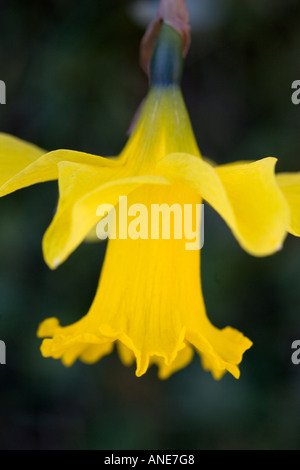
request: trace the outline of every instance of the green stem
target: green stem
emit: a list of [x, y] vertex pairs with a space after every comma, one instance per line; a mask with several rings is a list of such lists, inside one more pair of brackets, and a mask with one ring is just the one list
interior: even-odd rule
[[178, 32], [170, 26], [164, 23], [163, 23], [151, 61], [150, 72], [151, 85], [170, 86], [179, 84], [181, 80], [183, 64], [182, 40]]

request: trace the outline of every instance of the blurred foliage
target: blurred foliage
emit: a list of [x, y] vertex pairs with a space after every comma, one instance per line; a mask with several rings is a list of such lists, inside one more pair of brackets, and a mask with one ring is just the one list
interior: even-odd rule
[[[209, 317], [218, 326], [234, 325], [254, 341], [254, 347], [245, 354], [239, 382], [228, 375], [217, 383], [204, 371], [196, 358], [190, 366], [166, 381], [158, 381], [155, 368], [137, 380], [133, 368], [122, 367], [115, 353], [90, 367], [79, 363], [67, 370], [57, 361], [42, 359], [39, 350], [40, 341], [35, 336], [38, 323], [50, 316], [58, 316], [64, 324], [75, 321], [87, 312], [94, 295], [105, 251], [105, 244], [82, 245], [55, 273], [49, 270], [42, 259], [41, 239], [53, 215], [57, 199], [57, 184], [53, 182], [18, 192], [0, 201], [0, 337], [7, 345], [7, 366], [0, 366], [0, 449], [300, 449], [300, 368], [291, 363], [291, 342], [300, 337], [299, 240], [289, 236], [281, 253], [265, 259], [253, 258], [243, 252], [223, 222], [210, 208], [206, 207], [205, 245], [202, 253], [203, 287]], [[7, 104], [0, 106], [0, 130], [11, 133], [47, 149], [68, 148], [104, 155], [115, 155], [122, 149], [133, 114], [147, 91], [147, 81], [139, 67], [138, 54], [143, 28], [131, 13], [132, 2], [123, 0], [80, 1], [58, 0], [0, 1], [0, 79], [7, 83]], [[291, 83], [300, 77], [299, 62], [300, 40], [300, 3], [296, 0], [222, 0], [211, 2], [209, 26], [203, 27], [208, 2], [198, 0], [203, 21], [194, 27], [192, 47], [186, 61], [183, 91], [202, 153], [219, 163], [272, 156], [279, 157], [278, 171], [299, 170], [299, 126], [300, 108], [291, 104]], [[214, 14], [219, 21], [210, 21]]]

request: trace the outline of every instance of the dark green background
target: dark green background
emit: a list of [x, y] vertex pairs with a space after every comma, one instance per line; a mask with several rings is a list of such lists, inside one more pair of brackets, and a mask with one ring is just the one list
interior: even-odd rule
[[[217, 383], [202, 369], [198, 359], [167, 381], [158, 381], [155, 368], [137, 380], [133, 368], [124, 368], [115, 353], [90, 367], [79, 363], [67, 370], [58, 361], [42, 359], [39, 351], [40, 341], [35, 337], [38, 324], [48, 316], [58, 316], [65, 325], [86, 314], [94, 295], [106, 244], [83, 245], [55, 272], [49, 271], [42, 258], [41, 239], [52, 218], [57, 200], [57, 184], [52, 182], [18, 192], [0, 200], [0, 337], [7, 345], [7, 366], [0, 366], [0, 449], [300, 449], [300, 368], [291, 363], [291, 343], [300, 337], [300, 240], [289, 236], [281, 252], [269, 258], [256, 259], [243, 252], [220, 217], [207, 206], [202, 268], [204, 292], [209, 317], [219, 328], [229, 324], [243, 331], [255, 344], [245, 355], [239, 381], [228, 375]], [[131, 119], [147, 90], [147, 81], [138, 65], [138, 51], [143, 29], [128, 12], [129, 0], [77, 0], [0, 1], [0, 78], [7, 84], [7, 105], [0, 105], [0, 129], [35, 143], [46, 149], [69, 148], [105, 155], [117, 154], [123, 146]], [[199, 145], [204, 155], [220, 163], [274, 156], [279, 158], [278, 171], [299, 171], [299, 136], [300, 108], [291, 103], [291, 83], [300, 78], [299, 62], [300, 42], [300, 5], [298, 0], [220, 0], [214, 13], [217, 19], [222, 9], [222, 20], [210, 28], [194, 27], [192, 46], [186, 62], [182, 87]]]

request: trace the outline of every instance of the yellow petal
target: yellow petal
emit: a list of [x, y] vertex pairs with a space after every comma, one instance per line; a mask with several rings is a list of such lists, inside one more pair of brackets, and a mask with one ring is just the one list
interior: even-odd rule
[[119, 355], [120, 358], [122, 362], [125, 366], [130, 366], [134, 364], [135, 358], [134, 354], [131, 349], [130, 349], [124, 344], [120, 342], [117, 342], [117, 348]]
[[162, 381], [167, 379], [176, 372], [187, 366], [192, 360], [194, 355], [194, 352], [191, 346], [187, 344], [184, 348], [179, 351], [171, 364], [167, 365], [162, 357], [153, 357], [152, 362], [157, 365], [159, 370], [158, 372], [158, 376]]
[[119, 201], [119, 196], [125, 196], [139, 186], [146, 183], [166, 184], [169, 182], [162, 176], [129, 176], [122, 167], [113, 168], [104, 166], [100, 169], [90, 166], [63, 162], [59, 165], [59, 187], [60, 197], [57, 211], [53, 220], [45, 234], [43, 242], [44, 257], [48, 265], [53, 269], [57, 268], [78, 246], [101, 218], [97, 215], [97, 208], [102, 204], [108, 204], [115, 206]]
[[41, 338], [55, 335], [55, 341], [48, 339], [44, 340], [41, 347], [42, 356], [47, 357], [60, 358], [65, 366], [70, 367], [79, 356], [83, 362], [91, 364], [99, 360], [104, 356], [112, 352], [113, 346], [111, 341], [93, 334], [83, 334], [77, 333], [76, 326], [82, 322], [79, 322], [69, 327], [62, 328], [56, 318], [49, 318], [40, 325], [37, 334], [37, 336]]
[[289, 227], [290, 215], [287, 203], [277, 184], [274, 171], [276, 159], [272, 158], [266, 158], [255, 162], [226, 165], [215, 168], [199, 158], [186, 154], [171, 154], [160, 161], [157, 166], [158, 170], [169, 177], [182, 182], [197, 192], [220, 214], [227, 223], [241, 246], [253, 256], [264, 256], [272, 254], [281, 248]]
[[[178, 352], [173, 362], [167, 365], [163, 357], [157, 356], [152, 356], [151, 361], [149, 365], [156, 365], [158, 368], [158, 376], [162, 381], [168, 378], [174, 373], [187, 366], [192, 360], [194, 355], [194, 351], [190, 345], [186, 344], [186, 346]], [[131, 350], [122, 343], [118, 341], [118, 350], [120, 358], [122, 362], [125, 366], [132, 366], [135, 360], [135, 356], [132, 350]]]
[[283, 173], [277, 175], [277, 181], [282, 192], [288, 203], [291, 213], [291, 221], [289, 229], [289, 232], [294, 235], [300, 237], [300, 173]]
[[14, 176], [18, 174], [26, 167], [35, 161], [46, 152], [36, 146], [10, 135], [4, 133], [0, 133], [0, 191], [4, 184], [11, 180]]
[[206, 370], [211, 371], [215, 379], [219, 380], [228, 370], [237, 380], [240, 376], [240, 371], [238, 366], [242, 360], [244, 352], [250, 348], [253, 343], [239, 331], [230, 327], [219, 329], [215, 327], [207, 320], [202, 322], [202, 329], [197, 331], [195, 327], [187, 333], [187, 338], [197, 349], [200, 355], [203, 367]]
[[[215, 378], [219, 378], [227, 371], [237, 378], [239, 377], [239, 366], [244, 352], [253, 344], [239, 332], [230, 327], [220, 330], [212, 325], [206, 315], [201, 289], [200, 272], [200, 250], [186, 250], [187, 238], [178, 239], [172, 236], [168, 239], [139, 238], [135, 239], [110, 239], [100, 281], [94, 301], [87, 315], [75, 324], [62, 328], [56, 319], [47, 320], [40, 326], [39, 337], [46, 337], [42, 345], [42, 354], [46, 357], [61, 358], [65, 364], [70, 364], [77, 358], [85, 361], [87, 351], [91, 351], [89, 357], [90, 362], [105, 353], [117, 342], [122, 361], [128, 366], [136, 359], [136, 373], [138, 377], [144, 374], [151, 365], [156, 364], [159, 369], [159, 377], [165, 378], [186, 365], [191, 361], [194, 349], [198, 351], [205, 369], [210, 370]], [[145, 185], [128, 194], [128, 205], [135, 203], [144, 204], [150, 211], [152, 204], [179, 204], [183, 208], [185, 204], [197, 204], [201, 201], [199, 196], [181, 184], [175, 185]]]
[[[7, 138], [7, 150], [3, 151], [5, 159], [0, 152], [1, 159], [0, 196], [4, 196], [17, 190], [35, 184], [58, 179], [58, 163], [63, 161], [98, 166], [117, 166], [116, 160], [101, 157], [85, 153], [68, 150], [58, 150], [47, 153], [46, 152], [36, 148], [30, 144], [26, 144], [21, 141], [18, 148], [18, 139]], [[4, 171], [2, 174], [2, 166], [4, 166]]]

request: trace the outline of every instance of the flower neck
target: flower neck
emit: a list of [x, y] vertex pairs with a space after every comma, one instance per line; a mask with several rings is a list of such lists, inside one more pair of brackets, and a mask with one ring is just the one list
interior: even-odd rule
[[153, 168], [157, 162], [168, 154], [181, 152], [199, 156], [200, 154], [181, 92], [178, 86], [174, 85], [169, 87], [161, 86], [153, 86], [150, 90], [144, 104], [139, 118], [134, 130], [120, 156], [123, 163], [132, 164], [135, 168], [135, 172], [153, 171]]

